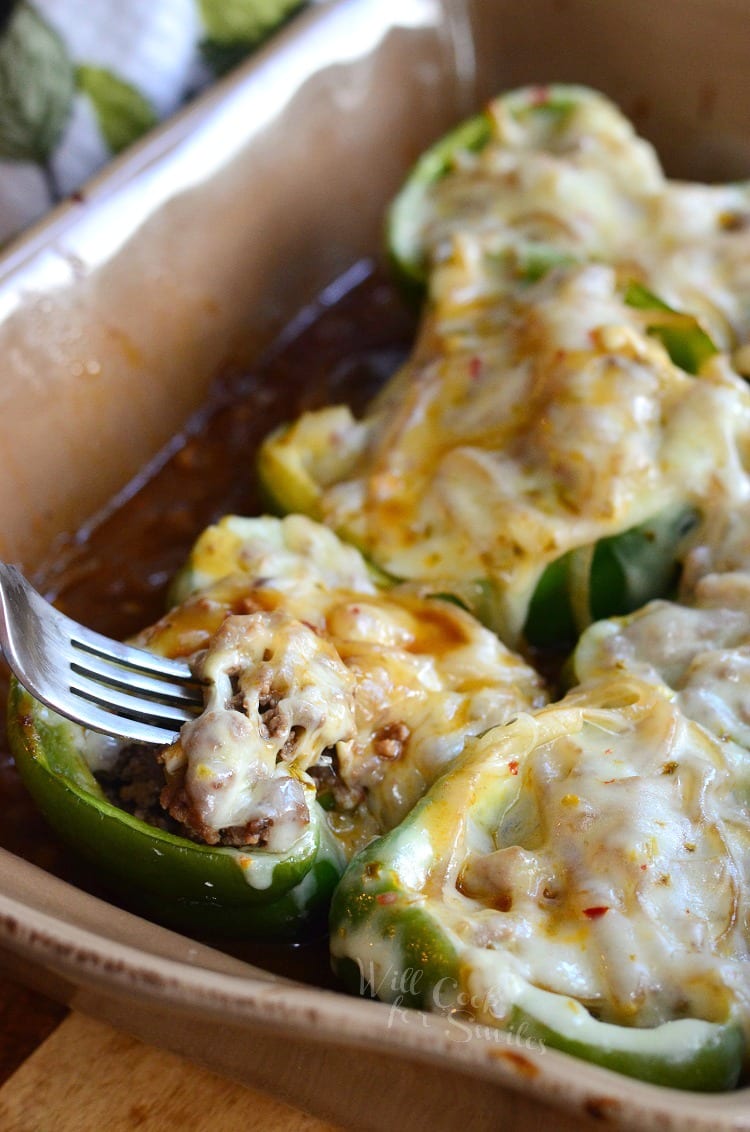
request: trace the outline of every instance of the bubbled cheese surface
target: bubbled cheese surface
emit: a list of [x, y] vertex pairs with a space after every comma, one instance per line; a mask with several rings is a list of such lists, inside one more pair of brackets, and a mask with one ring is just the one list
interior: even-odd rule
[[[490, 1025], [508, 1026], [516, 1006], [531, 1005], [555, 1028], [572, 1010], [582, 1023], [581, 1040], [600, 1040], [585, 1020], [649, 1029], [676, 1018], [739, 1023], [750, 1037], [750, 947], [747, 934], [750, 855], [748, 769], [739, 774], [735, 751], [685, 715], [664, 685], [619, 673], [588, 683], [555, 705], [492, 730], [472, 743], [452, 773], [440, 781], [385, 855], [398, 870], [406, 905], [434, 918], [455, 953], [458, 971], [437, 982], [427, 1006], [440, 1011], [454, 1010]], [[356, 920], [331, 938], [333, 955], [354, 957], [388, 996], [388, 972], [401, 969], [398, 937]]]
[[[469, 849], [457, 882], [462, 896], [449, 902], [455, 930], [470, 948], [502, 949], [508, 968], [535, 986], [575, 998], [604, 1021], [648, 1027], [681, 1016], [723, 1022], [733, 1010], [749, 1018], [750, 996], [747, 931], [750, 834], [747, 823], [747, 797], [737, 790], [733, 764], [722, 747], [651, 686], [633, 680], [627, 685], [597, 686], [540, 715], [535, 743], [519, 760], [517, 793], [485, 844]], [[481, 914], [462, 919], [462, 899], [483, 905]], [[565, 720], [559, 731], [553, 713]], [[548, 724], [557, 734], [547, 739]]]
[[[750, 329], [750, 191], [744, 186], [693, 186], [667, 181], [650, 149], [608, 100], [577, 88], [553, 88], [536, 99], [526, 91], [491, 103], [492, 139], [479, 153], [462, 153], [449, 173], [430, 186], [421, 205], [419, 234], [429, 264], [429, 299], [416, 349], [361, 422], [337, 423], [337, 477], [319, 471], [316, 515], [351, 539], [386, 570], [401, 578], [424, 579], [470, 598], [473, 584], [492, 591], [492, 612], [482, 615], [510, 644], [519, 641], [534, 590], [545, 566], [569, 551], [631, 528], [675, 505], [695, 506], [702, 514], [733, 508], [749, 497], [750, 393], [737, 371]], [[669, 325], [710, 334], [715, 352], [701, 361], [699, 376], [682, 370], [650, 328], [650, 312], [632, 304], [632, 286], [643, 288], [672, 310], [660, 315]], [[303, 451], [316, 414], [309, 414], [277, 443]]]
[[541, 705], [545, 699], [541, 677], [457, 605], [406, 590], [378, 588], [362, 556], [325, 528], [300, 515], [281, 520], [228, 518], [204, 533], [179, 584], [186, 599], [141, 638], [147, 647], [172, 656], [189, 656], [197, 674], [207, 681], [206, 712], [182, 730], [181, 737], [163, 758], [174, 798], [173, 812], [203, 839], [261, 834], [263, 845], [282, 852], [303, 832], [309, 816], [306, 792], [317, 771], [335, 773], [332, 828], [350, 850], [398, 823], [433, 780], [459, 755], [468, 738], [526, 708]]

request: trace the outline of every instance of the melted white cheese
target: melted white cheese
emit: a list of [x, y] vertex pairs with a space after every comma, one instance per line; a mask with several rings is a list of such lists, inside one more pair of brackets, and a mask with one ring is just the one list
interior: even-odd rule
[[496, 329], [469, 312], [466, 324], [448, 332], [439, 306], [433, 312], [436, 354], [415, 360], [372, 419], [367, 462], [350, 482], [323, 492], [322, 505], [327, 522], [343, 528], [396, 576], [432, 579], [435, 587], [456, 588], [456, 579], [488, 578], [499, 593], [496, 627], [506, 639], [516, 640], [523, 626], [531, 594], [545, 566], [568, 550], [629, 528], [678, 503], [708, 505], [708, 500], [738, 501], [749, 489], [742, 456], [750, 441], [750, 394], [742, 381], [717, 362], [698, 381], [672, 364], [663, 347], [638, 326], [639, 314], [623, 302], [613, 269], [592, 264], [543, 281], [515, 301], [512, 321]]
[[330, 530], [302, 515], [290, 515], [280, 519], [269, 517], [247, 518], [229, 514], [202, 533], [192, 549], [185, 569], [179, 576], [173, 591], [174, 604], [182, 602], [192, 594], [234, 574], [244, 574], [255, 582], [283, 590], [288, 601], [296, 595], [303, 597], [317, 588], [330, 589], [340, 587], [367, 593], [376, 592], [368, 566], [358, 551], [341, 542]]
[[[280, 852], [302, 834], [309, 819], [308, 798], [311, 768], [336, 766], [337, 784], [330, 824], [349, 851], [399, 822], [429, 785], [460, 754], [467, 740], [525, 707], [541, 705], [545, 699], [541, 678], [461, 608], [405, 589], [377, 590], [362, 556], [319, 525], [299, 516], [284, 519], [225, 520], [202, 535], [191, 555], [192, 580], [212, 583], [195, 591], [142, 638], [144, 644], [168, 655], [191, 655], [194, 669], [208, 682], [206, 711], [186, 727], [164, 760], [178, 818], [186, 806], [191, 827], [206, 840], [220, 840], [224, 830], [258, 832], [269, 851]], [[206, 646], [194, 653], [196, 639]]]
[[[583, 87], [559, 88], [559, 102], [569, 108], [557, 114], [530, 102], [525, 90], [492, 101], [487, 108], [494, 125], [492, 141], [478, 152], [461, 154], [452, 173], [432, 184], [423, 209], [420, 238], [434, 267], [450, 255], [451, 241], [459, 234], [470, 232], [495, 254], [511, 249], [523, 260], [524, 252], [535, 245], [602, 259], [618, 256], [648, 229], [651, 198], [664, 189], [665, 180], [652, 146], [636, 135], [631, 125], [607, 99]], [[554, 103], [556, 87], [549, 92]]]
[[195, 721], [183, 726], [179, 743], [168, 757], [166, 766], [170, 776], [184, 770], [184, 786], [201, 826], [219, 835], [222, 830], [257, 821], [271, 821], [266, 843], [271, 851], [281, 852], [298, 840], [310, 818], [301, 783], [284, 766], [290, 763], [298, 776], [317, 760], [324, 749], [349, 742], [355, 734], [353, 693], [354, 681], [330, 644], [301, 623], [279, 612], [227, 617], [206, 651], [193, 667], [209, 688], [205, 712]]
[[[456, 768], [435, 786], [385, 864], [397, 869], [406, 896], [439, 922], [457, 954], [460, 978], [469, 992], [473, 1016], [496, 1025], [507, 1024], [514, 1005], [535, 1006], [533, 988], [559, 996], [560, 1009], [588, 1009], [605, 1022], [632, 1027], [652, 1027], [673, 1019], [738, 1020], [750, 1033], [750, 946], [747, 936], [750, 835], [746, 773], [743, 786], [722, 744], [679, 711], [666, 688], [635, 678], [602, 678], [556, 705], [488, 733], [472, 745]], [[332, 951], [379, 964], [399, 961], [388, 941], [373, 940], [372, 923], [333, 936]], [[541, 1014], [554, 1026], [554, 1012], [547, 1001]]]
[[[519, 639], [535, 587], [546, 565], [568, 552], [638, 525], [672, 506], [694, 507], [705, 514], [728, 513], [750, 497], [750, 393], [731, 365], [750, 332], [750, 190], [745, 186], [694, 186], [666, 181], [650, 148], [605, 98], [579, 88], [552, 88], [548, 103], [535, 104], [534, 92], [519, 91], [491, 104], [495, 135], [480, 152], [462, 154], [451, 171], [432, 185], [423, 204], [421, 239], [428, 252], [430, 300], [415, 352], [360, 424], [350, 419], [351, 450], [334, 480], [320, 476], [315, 506], [328, 526], [344, 531], [383, 568], [399, 577], [423, 580], [471, 599], [471, 588], [481, 579], [490, 601], [471, 605], [511, 644]], [[649, 328], [655, 316], [686, 332], [707, 328], [721, 352], [703, 360], [698, 377], [681, 370]], [[315, 415], [311, 413], [284, 435], [283, 444], [303, 458]], [[655, 315], [627, 301], [631, 283], [675, 308]], [[527, 265], [545, 254], [554, 266], [536, 283]], [[585, 581], [573, 597], [579, 614], [586, 603]]]
[[469, 934], [469, 943], [481, 933], [483, 946], [500, 947], [513, 955], [528, 982], [578, 999], [596, 1010], [605, 1020], [648, 1026], [681, 1015], [723, 1019], [726, 1012], [722, 951], [736, 967], [748, 958], [747, 943], [736, 927], [749, 838], [733, 829], [743, 810], [731, 793], [727, 770], [712, 744], [665, 702], [652, 700], [626, 727], [614, 712], [584, 724], [581, 730], [534, 749], [520, 766], [521, 789], [535, 795], [540, 825], [525, 832], [530, 841], [520, 868], [518, 846], [500, 844], [492, 852], [467, 859], [462, 875], [462, 891], [493, 906], [501, 899], [508, 911], [482, 916]]

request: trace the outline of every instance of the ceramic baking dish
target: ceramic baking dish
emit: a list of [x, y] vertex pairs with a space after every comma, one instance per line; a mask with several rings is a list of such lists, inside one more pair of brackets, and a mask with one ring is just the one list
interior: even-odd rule
[[[748, 10], [745, 0], [473, 0], [333, 0], [297, 20], [272, 46], [123, 159], [9, 250], [0, 262], [0, 349], [4, 360], [0, 425], [0, 555], [34, 569], [62, 532], [75, 530], [136, 475], [200, 401], [223, 364], [256, 356], [300, 308], [363, 256], [378, 253], [382, 210], [409, 163], [428, 142], [494, 92], [522, 82], [575, 81], [595, 85], [613, 96], [654, 142], [672, 175], [722, 179], [750, 175], [750, 73], [747, 68]], [[4, 968], [78, 1007], [346, 1126], [378, 1129], [393, 1126], [482, 1129], [504, 1125], [569, 1129], [611, 1125], [645, 1129], [750, 1129], [749, 1091], [714, 1097], [688, 1095], [641, 1084], [558, 1054], [482, 1033], [470, 1039], [438, 1017], [421, 1016], [285, 981], [113, 908], [6, 853], [0, 857], [0, 948]]]

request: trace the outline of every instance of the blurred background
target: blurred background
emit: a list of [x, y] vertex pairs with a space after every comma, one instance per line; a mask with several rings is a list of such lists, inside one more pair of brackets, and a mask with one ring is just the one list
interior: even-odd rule
[[88, 177], [219, 76], [243, 60], [301, 8], [305, 0], [35, 0], [5, 0], [0, 5], [0, 242], [5, 242], [42, 215], [59, 200], [75, 192]]

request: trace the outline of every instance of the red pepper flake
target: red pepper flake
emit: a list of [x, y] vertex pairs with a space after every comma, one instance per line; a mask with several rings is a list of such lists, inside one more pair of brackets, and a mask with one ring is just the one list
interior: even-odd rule
[[476, 381], [481, 377], [483, 365], [482, 360], [479, 356], [473, 356], [469, 362], [469, 376], [472, 381]]
[[590, 919], [597, 919], [605, 915], [610, 909], [606, 906], [593, 906], [583, 910], [583, 914]]
[[550, 98], [550, 89], [548, 85], [539, 85], [534, 87], [531, 93], [531, 100], [533, 105], [537, 106], [546, 104]]
[[511, 775], [518, 775], [518, 770], [519, 764], [517, 760], [512, 760], [508, 765], [508, 770]]
[[392, 891], [377, 894], [376, 899], [377, 903], [381, 905], [389, 905], [395, 903], [398, 899], [398, 894]]
[[643, 871], [647, 871], [648, 867], [647, 863], [642, 863], [640, 866], [640, 870]]

